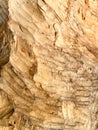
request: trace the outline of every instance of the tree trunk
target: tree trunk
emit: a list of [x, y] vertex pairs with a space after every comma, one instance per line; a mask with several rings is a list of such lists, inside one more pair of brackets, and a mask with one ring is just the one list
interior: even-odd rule
[[98, 85], [98, 37], [97, 39], [98, 31], [98, 0], [0, 0], [0, 130], [98, 130]]

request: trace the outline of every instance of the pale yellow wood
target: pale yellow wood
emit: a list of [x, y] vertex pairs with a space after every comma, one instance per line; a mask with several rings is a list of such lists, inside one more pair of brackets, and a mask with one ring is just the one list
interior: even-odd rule
[[98, 0], [0, 0], [0, 130], [98, 130], [98, 62]]

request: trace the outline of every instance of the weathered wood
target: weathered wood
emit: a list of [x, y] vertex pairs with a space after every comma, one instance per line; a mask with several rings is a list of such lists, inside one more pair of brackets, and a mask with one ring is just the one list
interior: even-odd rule
[[[98, 37], [97, 39], [98, 31], [98, 0], [0, 0], [0, 51], [0, 61], [1, 70], [0, 85], [0, 130], [11, 130], [9, 129], [17, 130], [97, 130], [98, 128], [98, 83]], [[1, 63], [3, 59], [5, 62]], [[6, 46], [4, 46], [6, 42]]]

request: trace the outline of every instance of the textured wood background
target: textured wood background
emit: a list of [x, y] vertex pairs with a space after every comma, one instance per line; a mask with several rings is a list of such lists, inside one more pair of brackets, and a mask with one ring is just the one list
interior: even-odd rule
[[98, 0], [0, 0], [0, 69], [0, 126], [0, 130], [98, 130], [98, 37]]

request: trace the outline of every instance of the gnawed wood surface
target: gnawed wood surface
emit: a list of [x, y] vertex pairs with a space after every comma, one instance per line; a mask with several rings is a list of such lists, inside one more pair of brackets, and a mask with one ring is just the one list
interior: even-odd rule
[[98, 128], [98, 83], [98, 37], [97, 39], [98, 31], [98, 0], [0, 0], [0, 66], [1, 70], [0, 71], [1, 75], [0, 80], [0, 130], [97, 130]]

